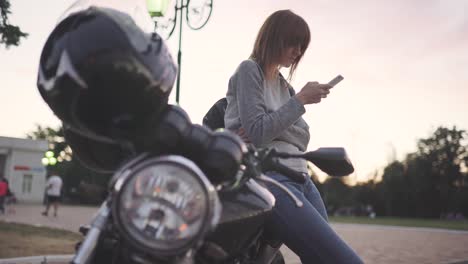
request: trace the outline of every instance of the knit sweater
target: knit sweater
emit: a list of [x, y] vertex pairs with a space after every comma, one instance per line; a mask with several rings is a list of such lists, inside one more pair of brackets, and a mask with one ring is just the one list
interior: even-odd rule
[[[308, 124], [301, 117], [305, 112], [305, 107], [289, 92], [294, 89], [279, 75], [273, 80], [266, 80], [262, 70], [258, 64], [252, 60], [245, 60], [240, 64], [230, 80], [226, 97], [227, 99], [227, 106], [224, 118], [226, 128], [235, 131], [242, 127], [245, 131], [248, 138], [256, 147], [272, 147], [279, 151], [293, 153], [300, 153], [306, 150], [310, 137]], [[283, 159], [281, 163], [295, 170], [303, 172], [307, 172], [306, 162], [301, 159]]]

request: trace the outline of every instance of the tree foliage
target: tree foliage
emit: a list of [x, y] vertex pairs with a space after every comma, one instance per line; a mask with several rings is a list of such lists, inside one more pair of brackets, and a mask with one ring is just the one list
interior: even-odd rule
[[72, 152], [64, 137], [64, 132], [62, 127], [56, 128], [56, 129], [48, 127], [43, 127], [37, 124], [35, 130], [27, 134], [27, 138], [32, 139], [38, 139], [47, 140], [49, 144], [49, 150], [53, 151], [59, 162], [66, 161], [72, 161]]
[[69, 146], [64, 135], [63, 127], [53, 128], [36, 125], [35, 129], [31, 132], [27, 134], [27, 138], [47, 140], [49, 143], [49, 150], [53, 152], [55, 157], [57, 157], [58, 163], [54, 167], [55, 171], [61, 176], [64, 182], [64, 194], [68, 201], [86, 203], [98, 203], [104, 198], [102, 195], [102, 191], [106, 189], [107, 183], [112, 175], [108, 174], [98, 173], [89, 169], [81, 163], [78, 159], [74, 158], [72, 150]]
[[338, 209], [343, 207], [347, 207], [352, 205], [352, 196], [351, 191], [352, 191], [350, 186], [345, 184], [342, 178], [329, 177], [325, 181], [320, 188], [324, 202], [327, 206], [327, 210], [330, 212], [334, 212]]
[[11, 13], [9, 0], [0, 0], [0, 43], [6, 46], [7, 48], [11, 46], [18, 46], [21, 38], [24, 38], [28, 36], [28, 34], [24, 32], [17, 26], [13, 25], [9, 23], [8, 17]]
[[319, 186], [328, 208], [334, 209], [338, 206], [357, 206], [370, 204], [379, 215], [407, 217], [426, 217], [437, 218], [462, 212], [468, 218], [468, 148], [466, 144], [466, 131], [454, 128], [438, 127], [429, 138], [417, 140], [417, 152], [408, 154], [403, 161], [393, 161], [384, 168], [381, 181], [371, 181], [347, 188], [334, 181], [328, 180]]

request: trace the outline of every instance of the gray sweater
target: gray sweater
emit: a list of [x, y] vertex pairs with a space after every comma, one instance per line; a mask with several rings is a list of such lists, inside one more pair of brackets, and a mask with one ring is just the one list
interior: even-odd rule
[[[268, 82], [264, 77], [263, 72], [258, 64], [252, 60], [245, 60], [238, 67], [235, 73], [230, 79], [226, 97], [228, 102], [224, 119], [226, 128], [235, 131], [243, 127], [250, 141], [257, 147], [272, 147], [280, 151], [295, 153], [302, 152], [306, 150], [310, 138], [308, 125], [301, 117], [305, 112], [305, 108], [295, 97], [290, 94], [289, 90], [294, 91], [286, 81], [280, 76], [274, 80]], [[306, 162], [301, 159], [284, 159], [281, 162], [293, 169], [304, 172], [307, 172]]]

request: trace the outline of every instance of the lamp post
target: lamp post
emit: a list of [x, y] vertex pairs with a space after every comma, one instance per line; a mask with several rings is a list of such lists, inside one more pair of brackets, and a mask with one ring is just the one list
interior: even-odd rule
[[[180, 94], [181, 64], [182, 50], [181, 52], [182, 34], [182, 28], [184, 12], [185, 10], [185, 19], [188, 26], [194, 30], [198, 30], [205, 26], [211, 16], [213, 4], [213, 0], [147, 0], [147, 8], [155, 24], [155, 30], [164, 38], [169, 39], [172, 35], [176, 27], [176, 24], [179, 23], [179, 40], [177, 61], [178, 65], [178, 73], [176, 87], [176, 103], [179, 104]], [[176, 2], [173, 10], [173, 14], [166, 14], [168, 7], [171, 2]]]

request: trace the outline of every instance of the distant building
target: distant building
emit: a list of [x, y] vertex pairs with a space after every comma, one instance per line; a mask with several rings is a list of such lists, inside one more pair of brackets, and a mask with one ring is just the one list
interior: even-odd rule
[[36, 140], [5, 137], [0, 136], [0, 174], [4, 176], [9, 182], [10, 188], [20, 202], [35, 202], [40, 203], [43, 199], [44, 191], [46, 180], [46, 170], [40, 161], [44, 157], [44, 153], [48, 150], [48, 142], [45, 140]]

